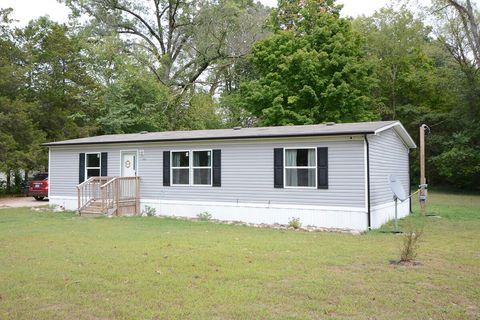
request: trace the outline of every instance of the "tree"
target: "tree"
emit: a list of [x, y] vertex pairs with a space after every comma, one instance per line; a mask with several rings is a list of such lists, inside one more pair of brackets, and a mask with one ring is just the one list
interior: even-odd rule
[[433, 16], [437, 22], [436, 29], [437, 36], [454, 59], [465, 76], [462, 86], [464, 89], [464, 94], [468, 102], [468, 107], [466, 110], [470, 117], [480, 120], [480, 79], [478, 74], [480, 67], [480, 43], [478, 22], [480, 14], [472, 5], [470, 1], [466, 0], [465, 2], [449, 0], [439, 0], [435, 1], [431, 9]]
[[378, 87], [375, 93], [380, 104], [379, 111], [383, 119], [398, 119], [398, 108], [420, 102], [418, 99], [425, 100], [422, 96], [429, 95], [428, 78], [433, 70], [433, 61], [427, 54], [427, 48], [430, 44], [429, 38], [431, 30], [421, 20], [417, 18], [404, 5], [397, 9], [390, 6], [376, 11], [372, 16], [357, 18], [354, 22], [355, 29], [366, 37], [366, 47], [369, 58], [375, 67], [375, 75], [378, 80]]
[[[467, 58], [469, 53], [473, 56], [473, 60], [477, 68], [480, 68], [480, 31], [478, 17], [479, 15], [470, 0], [461, 1], [451, 0], [443, 0], [438, 2], [445, 5], [442, 10], [447, 10], [447, 7], [451, 7], [456, 11], [457, 17], [460, 20], [463, 31], [463, 37], [462, 42], [466, 43], [463, 47], [469, 51], [464, 53], [464, 58]], [[461, 40], [459, 37], [457, 40]]]
[[169, 1], [163, 0], [141, 1], [117, 0], [92, 0], [86, 1], [66, 0], [67, 5], [75, 12], [79, 14], [83, 13], [95, 18], [95, 22], [98, 26], [97, 31], [104, 33], [112, 32], [125, 35], [124, 39], [126, 46], [134, 46], [148, 52], [151, 58], [143, 62], [163, 85], [172, 89], [183, 91], [190, 88], [212, 65], [221, 60], [244, 56], [248, 51], [248, 45], [256, 39], [244, 39], [244, 46], [240, 48], [229, 48], [228, 39], [236, 36], [236, 33], [242, 25], [240, 19], [244, 13], [243, 9], [236, 3], [232, 1], [225, 1], [215, 2], [203, 0], [175, 0]]
[[80, 113], [94, 115], [95, 111], [87, 105], [82, 105], [81, 101], [94, 94], [98, 86], [88, 73], [84, 57], [81, 37], [68, 29], [68, 27], [51, 21], [47, 18], [43, 17], [29, 23], [26, 27], [15, 31], [17, 42], [25, 57], [25, 76], [22, 96], [29, 102], [35, 102], [40, 106], [36, 115], [40, 127], [46, 134], [46, 138], [51, 141], [59, 139], [71, 138], [90, 134], [96, 130], [94, 121], [84, 121], [75, 115]]
[[298, 2], [280, 2], [271, 19], [275, 34], [267, 39], [257, 42], [252, 51], [249, 60], [253, 67], [255, 78], [241, 82], [238, 92], [239, 99], [230, 98], [231, 102], [235, 103], [249, 111], [258, 118], [261, 125], [279, 125], [319, 123], [326, 121], [361, 121], [375, 119], [371, 106], [370, 91], [374, 82], [371, 76], [371, 69], [364, 57], [361, 38], [352, 31], [350, 22], [340, 17], [332, 1], [311, 0]]
[[117, 74], [116, 79], [101, 90], [97, 99], [98, 109], [100, 114], [96, 121], [101, 131], [107, 134], [130, 133], [135, 133], [143, 131], [163, 131], [169, 129], [166, 115], [169, 96], [168, 90], [154, 79], [152, 75], [144, 72], [140, 69], [135, 69], [135, 66], [124, 66], [126, 67], [121, 73]]
[[180, 130], [194, 130], [215, 129], [220, 128], [223, 126], [219, 112], [218, 104], [210, 94], [200, 92], [194, 94], [189, 101], [189, 106], [181, 117], [179, 125]]
[[0, 97], [0, 171], [4, 172], [9, 177], [12, 172], [18, 172], [21, 168], [26, 172], [36, 169], [44, 170], [47, 160], [45, 150], [41, 147], [41, 143], [44, 142], [45, 135], [37, 126], [32, 116], [35, 114], [36, 106], [21, 100], [11, 100], [5, 97]]
[[250, 1], [226, 0], [219, 1], [203, 0], [145, 0], [141, 1], [121, 0], [65, 0], [66, 4], [78, 15], [84, 14], [94, 18], [90, 23], [91, 35], [99, 39], [108, 36], [118, 35], [123, 45], [123, 51], [152, 73], [160, 84], [169, 90], [169, 96], [166, 115], [169, 127], [173, 129], [183, 127], [185, 123], [180, 117], [190, 106], [189, 102], [197, 92], [206, 91], [213, 95], [222, 89], [223, 80], [227, 70], [250, 51], [251, 46], [262, 34], [263, 23], [257, 23], [264, 13], [263, 6]]

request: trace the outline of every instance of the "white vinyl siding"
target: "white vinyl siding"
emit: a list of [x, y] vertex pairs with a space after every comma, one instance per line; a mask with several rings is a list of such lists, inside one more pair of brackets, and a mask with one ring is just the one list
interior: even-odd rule
[[[108, 152], [109, 176], [119, 175], [120, 150], [133, 149], [143, 150], [143, 156], [140, 152], [139, 160], [141, 185], [140, 189], [142, 198], [184, 201], [200, 201], [267, 204], [290, 204], [365, 208], [364, 138], [349, 139], [348, 137], [334, 139], [343, 141], [334, 141], [320, 137], [318, 138], [296, 138], [218, 141], [200, 142], [141, 143], [97, 145], [61, 146], [51, 148], [51, 188], [52, 196], [76, 196], [76, 186], [78, 182], [78, 154], [82, 152]], [[273, 148], [298, 148], [306, 148], [329, 147], [329, 188], [321, 190], [312, 188], [274, 188], [273, 173]], [[190, 150], [210, 150], [213, 149], [222, 149], [222, 164], [221, 168], [222, 186], [217, 188], [205, 188], [197, 186], [163, 186], [163, 151]]]
[[395, 175], [400, 179], [402, 186], [407, 194], [409, 190], [409, 150], [404, 144], [402, 139], [397, 135], [393, 129], [389, 129], [376, 136], [369, 137], [370, 155], [370, 181], [371, 207], [375, 206], [393, 201], [393, 195], [389, 185], [389, 175]]

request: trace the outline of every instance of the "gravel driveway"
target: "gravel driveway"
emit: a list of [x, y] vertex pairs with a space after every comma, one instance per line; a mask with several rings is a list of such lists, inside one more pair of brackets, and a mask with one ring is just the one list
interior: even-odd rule
[[0, 209], [3, 208], [25, 207], [29, 207], [40, 206], [48, 205], [48, 200], [38, 201], [37, 201], [32, 197], [1, 197], [0, 200]]

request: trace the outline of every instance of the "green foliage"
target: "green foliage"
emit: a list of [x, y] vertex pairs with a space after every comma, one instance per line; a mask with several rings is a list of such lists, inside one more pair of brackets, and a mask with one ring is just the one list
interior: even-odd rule
[[78, 112], [94, 115], [96, 110], [81, 104], [82, 101], [95, 92], [97, 85], [89, 74], [83, 57], [81, 36], [75, 30], [71, 30], [66, 26], [53, 22], [46, 17], [42, 17], [29, 23], [25, 28], [15, 30], [15, 36], [27, 62], [26, 69], [27, 78], [23, 79], [27, 89], [19, 89], [27, 101], [38, 103], [39, 109], [36, 115], [39, 126], [45, 133], [48, 140], [58, 140], [86, 135], [95, 130], [90, 122], [77, 121], [71, 116]]
[[432, 157], [430, 162], [437, 171], [439, 176], [449, 183], [457, 187], [478, 188], [478, 183], [480, 180], [480, 147], [480, 126], [478, 122], [473, 122], [470, 126], [463, 128], [453, 134], [451, 138], [439, 142], [442, 152]]
[[288, 227], [290, 227], [294, 229], [299, 229], [302, 225], [299, 218], [298, 218], [293, 217], [289, 219], [288, 223]]
[[[432, 127], [431, 134], [427, 138], [427, 170], [428, 182], [433, 185], [452, 184], [458, 187], [478, 188], [478, 150], [480, 146], [476, 128], [479, 119], [475, 110], [479, 105], [478, 97], [479, 89], [479, 77], [463, 71], [464, 69], [445, 47], [440, 38], [435, 39], [432, 28], [427, 25], [424, 18], [416, 16], [404, 4], [396, 8], [392, 6], [381, 9], [370, 17], [359, 17], [353, 23], [354, 28], [366, 38], [366, 49], [369, 53], [370, 63], [375, 66], [375, 76], [379, 81], [373, 97], [377, 103], [377, 113], [385, 120], [400, 119], [414, 139], [418, 139], [418, 127], [424, 123]], [[418, 152], [412, 150], [412, 182], [418, 179]]]
[[144, 209], [142, 211], [142, 216], [149, 216], [147, 217], [155, 216], [156, 214], [156, 209], [147, 205], [145, 205]]
[[[314, 11], [316, 1], [307, 2], [306, 8], [293, 16], [297, 17], [287, 24], [296, 26], [294, 28], [284, 27], [287, 22], [279, 22], [274, 35], [257, 43], [252, 50], [250, 61], [255, 71], [256, 77], [241, 83], [238, 93], [239, 97], [235, 102], [259, 118], [259, 124], [264, 125], [312, 124], [327, 121], [347, 122], [376, 119], [371, 109], [371, 100], [368, 95], [375, 81], [371, 77], [371, 67], [365, 62], [361, 39], [351, 30], [350, 22], [329, 11]], [[277, 12], [277, 20], [288, 19], [280, 15], [285, 11], [280, 6]]]
[[198, 214], [197, 215], [197, 219], [201, 221], [210, 221], [212, 219], [212, 215], [210, 213], [205, 211], [206, 212], [202, 212]]
[[375, 68], [375, 75], [379, 81], [375, 94], [379, 103], [378, 107], [381, 117], [385, 119], [398, 119], [397, 109], [403, 105], [412, 103], [416, 105], [424, 104], [425, 100], [432, 98], [433, 92], [430, 87], [430, 82], [433, 78], [436, 71], [433, 67], [434, 61], [427, 55], [427, 47], [431, 45], [429, 40], [430, 30], [421, 20], [416, 18], [406, 7], [402, 6], [398, 9], [391, 7], [383, 8], [376, 12], [370, 17], [360, 17], [354, 23], [355, 29], [367, 39], [365, 44], [372, 64]]
[[178, 128], [181, 130], [192, 130], [213, 129], [220, 128], [222, 125], [218, 105], [210, 94], [199, 92], [201, 93], [196, 93], [191, 96], [188, 106], [183, 112], [178, 123]]
[[111, 84], [103, 89], [99, 94], [101, 98], [99, 101], [99, 115], [96, 120], [101, 131], [108, 134], [125, 133], [134, 133], [142, 131], [162, 131], [167, 129], [166, 113], [168, 102], [168, 90], [154, 79], [151, 75], [147, 75], [139, 73], [131, 69], [127, 69]]

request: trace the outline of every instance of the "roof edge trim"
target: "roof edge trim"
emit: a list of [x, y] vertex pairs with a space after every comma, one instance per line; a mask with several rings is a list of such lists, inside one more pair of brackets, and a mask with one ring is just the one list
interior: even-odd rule
[[294, 137], [310, 137], [321, 136], [325, 137], [332, 136], [351, 136], [367, 134], [375, 134], [375, 131], [360, 131], [356, 132], [349, 132], [327, 133], [299, 134], [268, 135], [259, 136], [257, 135], [237, 137], [226, 137], [218, 136], [220, 137], [200, 138], [160, 139], [142, 140], [120, 141], [113, 141], [91, 142], [72, 142], [68, 143], [56, 142], [52, 142], [41, 144], [41, 146], [48, 147], [64, 146], [73, 145], [88, 145], [111, 144], [119, 144], [140, 143], [163, 142], [174, 142], [197, 141], [224, 140], [232, 140], [255, 139], [283, 138]]

